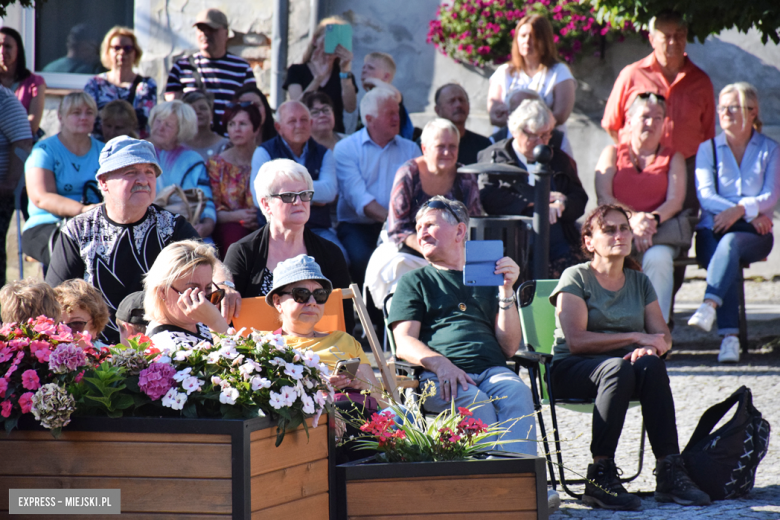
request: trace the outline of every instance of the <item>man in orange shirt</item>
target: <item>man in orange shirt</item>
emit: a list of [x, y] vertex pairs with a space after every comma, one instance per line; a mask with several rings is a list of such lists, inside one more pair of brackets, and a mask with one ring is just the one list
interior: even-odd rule
[[680, 14], [670, 11], [664, 11], [651, 20], [649, 39], [654, 52], [649, 56], [624, 68], [618, 77], [608, 100], [601, 125], [617, 143], [621, 139], [620, 132], [626, 122], [626, 112], [637, 95], [649, 91], [666, 98], [667, 113], [661, 145], [681, 152], [686, 159], [687, 173], [687, 189], [684, 207], [698, 209], [699, 205], [695, 187], [695, 157], [700, 143], [715, 137], [715, 118], [716, 112], [713, 86], [707, 74], [691, 62], [685, 53], [687, 38], [687, 25]]

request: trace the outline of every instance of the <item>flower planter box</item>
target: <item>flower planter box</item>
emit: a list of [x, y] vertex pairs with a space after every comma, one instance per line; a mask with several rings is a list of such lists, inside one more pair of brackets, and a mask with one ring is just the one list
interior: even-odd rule
[[[120, 489], [122, 517], [132, 519], [216, 520], [221, 519], [245, 520], [261, 518], [329, 519], [329, 456], [332, 440], [325, 415], [317, 429], [309, 428], [309, 439], [302, 427], [287, 432], [280, 446], [276, 448], [276, 421], [265, 418], [238, 420], [166, 418], [74, 418], [57, 439], [31, 421], [10, 433], [0, 432], [0, 518], [23, 519], [29, 515], [9, 516], [9, 489], [68, 489]], [[94, 515], [62, 515], [63, 520], [94, 519]], [[42, 516], [28, 516], [34, 520]]]
[[399, 463], [377, 463], [373, 457], [337, 466], [335, 495], [336, 503], [336, 519], [387, 520], [401, 517], [408, 520], [439, 519], [470, 520], [476, 518], [483, 520], [500, 519], [537, 520], [548, 519], [545, 458], [502, 452], [491, 452], [492, 459], [443, 462]]

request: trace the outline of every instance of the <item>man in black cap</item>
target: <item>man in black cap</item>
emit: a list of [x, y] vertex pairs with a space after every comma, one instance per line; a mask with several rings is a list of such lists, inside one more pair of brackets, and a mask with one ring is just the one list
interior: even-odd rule
[[144, 302], [144, 291], [137, 291], [126, 296], [117, 308], [116, 317], [116, 323], [119, 330], [120, 339], [120, 343], [128, 346], [127, 339], [138, 334], [145, 334], [149, 322], [145, 319]]

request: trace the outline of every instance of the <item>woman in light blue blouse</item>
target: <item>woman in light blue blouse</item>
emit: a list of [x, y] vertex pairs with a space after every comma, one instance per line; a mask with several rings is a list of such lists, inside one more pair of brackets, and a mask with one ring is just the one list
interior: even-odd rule
[[697, 229], [696, 250], [699, 264], [707, 267], [707, 287], [703, 302], [689, 321], [690, 325], [709, 331], [716, 317], [720, 335], [724, 336], [720, 349], [719, 362], [739, 362], [737, 279], [741, 263], [749, 263], [761, 260], [769, 254], [773, 246], [772, 223], [773, 210], [780, 194], [780, 150], [777, 142], [760, 133], [762, 124], [759, 118], [758, 94], [754, 86], [744, 82], [727, 85], [720, 93], [718, 111], [722, 134], [701, 144], [696, 157], [696, 187], [702, 210], [702, 217]]

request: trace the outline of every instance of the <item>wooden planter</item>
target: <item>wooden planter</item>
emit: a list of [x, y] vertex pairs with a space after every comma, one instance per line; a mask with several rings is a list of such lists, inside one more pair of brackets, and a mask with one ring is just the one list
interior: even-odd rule
[[[309, 428], [309, 439], [301, 427], [287, 433], [281, 445], [276, 449], [276, 422], [266, 418], [239, 420], [160, 418], [75, 418], [58, 439], [35, 424], [23, 424], [9, 436], [0, 432], [0, 518], [21, 519], [29, 515], [9, 515], [9, 489], [121, 489], [122, 518], [194, 520], [285, 518], [329, 519], [329, 455], [332, 440], [326, 416], [322, 416], [318, 429]], [[95, 515], [61, 515], [62, 520], [95, 519]], [[28, 516], [34, 520], [42, 516]]]
[[404, 463], [377, 463], [373, 457], [337, 466], [335, 495], [336, 503], [336, 519], [383, 520], [401, 518], [408, 520], [437, 519], [471, 520], [477, 518], [481, 520], [501, 519], [540, 520], [548, 519], [545, 458], [504, 452], [491, 452], [492, 459], [444, 462]]

